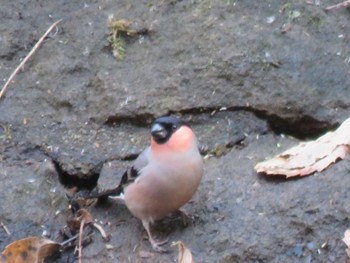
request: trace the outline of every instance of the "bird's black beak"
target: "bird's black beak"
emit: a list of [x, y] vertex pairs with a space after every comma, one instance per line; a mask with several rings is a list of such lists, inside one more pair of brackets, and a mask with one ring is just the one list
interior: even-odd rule
[[151, 129], [151, 133], [155, 140], [157, 141], [165, 139], [167, 135], [167, 133], [164, 127], [161, 125], [157, 123], [156, 123], [152, 125]]

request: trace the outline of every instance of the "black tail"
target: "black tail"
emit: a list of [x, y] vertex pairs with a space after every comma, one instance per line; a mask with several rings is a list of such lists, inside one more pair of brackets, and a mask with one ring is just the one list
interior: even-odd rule
[[93, 198], [104, 199], [110, 196], [119, 196], [123, 191], [123, 189], [120, 184], [119, 186], [113, 189], [108, 189], [98, 193], [94, 193], [90, 194], [87, 198], [91, 199]]
[[134, 177], [136, 177], [138, 173], [136, 169], [133, 167], [132, 166], [130, 170], [131, 178], [129, 178], [129, 170], [125, 171], [121, 179], [120, 183], [117, 187], [112, 189], [108, 189], [98, 193], [92, 193], [87, 197], [90, 198], [94, 198], [105, 199], [110, 196], [118, 196], [122, 194], [124, 190], [124, 186], [133, 181], [134, 181]]

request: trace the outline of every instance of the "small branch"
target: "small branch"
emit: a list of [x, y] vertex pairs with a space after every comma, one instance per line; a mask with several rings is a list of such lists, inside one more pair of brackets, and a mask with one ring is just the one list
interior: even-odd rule
[[350, 4], [350, 0], [346, 0], [348, 1], [344, 1], [340, 3], [330, 6], [329, 6], [324, 9], [325, 11], [329, 11], [333, 9], [344, 7], [348, 7]]
[[23, 60], [20, 64], [14, 71], [9, 78], [3, 87], [0, 93], [0, 99], [2, 98], [8, 87], [13, 78], [29, 59], [39, 47], [42, 43], [46, 37], [57, 24], [63, 20], [61, 19], [52, 24], [49, 28], [44, 34], [38, 41], [29, 53]]
[[93, 226], [99, 231], [103, 239], [108, 242], [110, 239], [110, 235], [108, 234], [106, 234], [105, 230], [98, 224], [94, 222], [93, 221]]
[[83, 218], [80, 225], [79, 236], [79, 242], [78, 253], [79, 263], [82, 263], [82, 246], [83, 234], [83, 230], [85, 222], [85, 221]]
[[77, 234], [72, 237], [60, 243], [61, 248], [62, 247], [66, 245], [67, 244], [68, 244], [74, 240], [78, 238], [79, 234]]
[[3, 222], [0, 223], [1, 226], [9, 237], [11, 234], [11, 233], [7, 227], [5, 227], [7, 226], [3, 224]]

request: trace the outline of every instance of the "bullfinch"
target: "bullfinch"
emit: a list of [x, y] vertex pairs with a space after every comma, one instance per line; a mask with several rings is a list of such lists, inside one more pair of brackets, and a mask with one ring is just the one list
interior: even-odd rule
[[193, 131], [186, 123], [179, 119], [174, 117], [167, 116], [156, 119], [151, 126], [151, 145], [144, 150], [137, 158], [132, 167], [127, 170], [123, 175], [117, 188], [105, 192], [105, 194], [112, 195], [119, 199], [123, 199], [128, 209], [133, 215], [141, 220], [153, 249], [158, 252], [166, 251], [160, 246], [167, 242], [160, 242], [155, 240], [152, 235], [150, 229], [150, 225], [156, 220], [162, 219], [169, 214], [175, 212], [192, 198], [200, 183], [203, 173], [203, 160], [199, 151], [196, 137]]

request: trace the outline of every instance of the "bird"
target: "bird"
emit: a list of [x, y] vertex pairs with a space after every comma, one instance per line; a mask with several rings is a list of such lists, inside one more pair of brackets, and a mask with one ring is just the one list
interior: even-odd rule
[[163, 219], [167, 215], [177, 211], [192, 198], [199, 186], [203, 175], [203, 159], [200, 153], [196, 136], [193, 131], [186, 122], [179, 118], [170, 116], [164, 116], [158, 118], [152, 123], [150, 131], [151, 135], [151, 140], [150, 144], [136, 159], [133, 164], [123, 175], [118, 186], [114, 189], [105, 191], [100, 196], [107, 196], [117, 199], [122, 199], [131, 214], [140, 219], [144, 228], [147, 233], [149, 241], [154, 251], [161, 253], [167, 251], [161, 247], [168, 241], [157, 241], [151, 233], [150, 226], [157, 220]]

